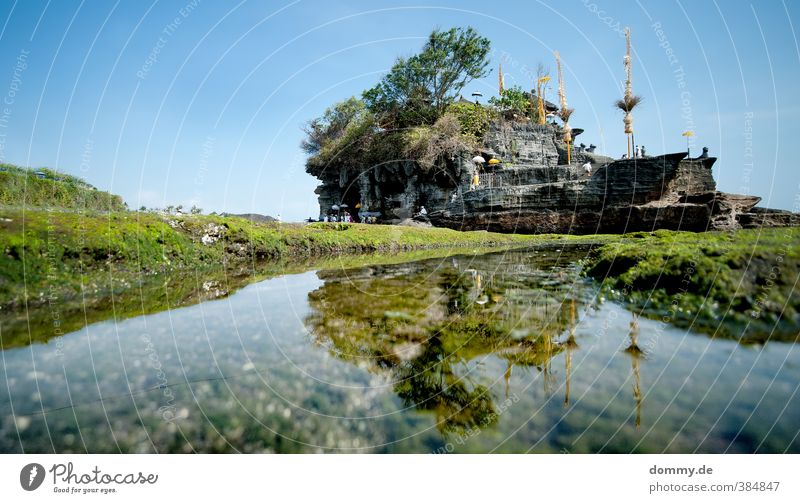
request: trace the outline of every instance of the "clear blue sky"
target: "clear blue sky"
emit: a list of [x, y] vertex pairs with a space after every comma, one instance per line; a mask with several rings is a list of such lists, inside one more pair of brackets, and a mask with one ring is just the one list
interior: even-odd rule
[[518, 83], [528, 88], [539, 61], [554, 69], [553, 49], [563, 56], [568, 103], [576, 109], [571, 125], [587, 130], [579, 141], [596, 143], [603, 152], [617, 157], [626, 150], [621, 115], [611, 105], [622, 93], [624, 41], [622, 27], [631, 26], [634, 50], [634, 91], [646, 100], [635, 113], [636, 139], [652, 154], [684, 150], [683, 130], [696, 131], [694, 152], [706, 145], [719, 160], [714, 170], [720, 190], [763, 196], [762, 205], [797, 210], [800, 179], [798, 166], [800, 54], [797, 39], [799, 5], [779, 0], [749, 1], [659, 1], [565, 0], [501, 2], [473, 1], [219, 1], [203, 0], [151, 1], [0, 1], [0, 160], [32, 167], [48, 166], [81, 176], [97, 187], [121, 194], [131, 207], [197, 204], [207, 211], [256, 212], [296, 220], [317, 215], [315, 180], [304, 172], [301, 125], [331, 104], [372, 86], [398, 55], [415, 53], [433, 27], [472, 26], [493, 42], [493, 73], [469, 85], [464, 94], [480, 89], [486, 98], [496, 92], [497, 64], [503, 60], [507, 86]]

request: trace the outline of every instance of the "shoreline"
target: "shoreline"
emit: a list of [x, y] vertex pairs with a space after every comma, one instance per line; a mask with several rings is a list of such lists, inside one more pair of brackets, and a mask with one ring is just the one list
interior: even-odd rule
[[593, 249], [583, 261], [584, 275], [598, 283], [604, 296], [646, 316], [697, 331], [750, 343], [770, 340], [795, 341], [800, 323], [800, 300], [789, 284], [800, 275], [800, 228], [785, 228], [698, 233], [669, 231], [641, 232], [618, 235], [520, 235], [446, 229], [343, 223], [282, 224], [253, 222], [236, 216], [168, 215], [135, 212], [85, 213], [36, 209], [24, 210], [0, 208], [0, 244], [4, 252], [0, 264], [0, 315], [4, 320], [3, 348], [42, 342], [90, 323], [147, 314], [222, 298], [252, 283], [278, 276], [317, 269], [354, 267], [383, 263], [396, 263], [468, 253], [486, 253], [508, 249], [556, 245], [587, 245]]

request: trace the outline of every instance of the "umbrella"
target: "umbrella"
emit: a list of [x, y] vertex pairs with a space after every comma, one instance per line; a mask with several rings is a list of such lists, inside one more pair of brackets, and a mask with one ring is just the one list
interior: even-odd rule
[[485, 161], [483, 157], [479, 155], [476, 156], [472, 158], [473, 162], [478, 163], [484, 163]]

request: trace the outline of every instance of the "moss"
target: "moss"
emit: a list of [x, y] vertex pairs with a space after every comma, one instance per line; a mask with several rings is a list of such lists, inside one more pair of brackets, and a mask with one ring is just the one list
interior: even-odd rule
[[598, 247], [588, 259], [585, 270], [588, 275], [602, 281], [607, 294], [642, 310], [647, 315], [716, 335], [735, 338], [745, 342], [762, 342], [768, 340], [795, 340], [800, 329], [800, 297], [795, 290], [795, 284], [800, 276], [800, 229], [791, 228], [692, 233], [660, 231], [650, 234], [637, 233], [635, 239], [625, 239]]

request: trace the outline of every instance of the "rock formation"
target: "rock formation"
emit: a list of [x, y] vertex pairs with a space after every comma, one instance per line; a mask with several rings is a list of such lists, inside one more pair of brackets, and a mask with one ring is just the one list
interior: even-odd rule
[[[321, 218], [330, 213], [330, 207], [345, 205], [352, 214], [374, 215], [383, 223], [399, 223], [414, 216], [424, 206], [431, 224], [455, 229], [526, 233], [610, 233], [667, 229], [696, 231], [800, 224], [800, 214], [755, 207], [760, 197], [717, 192], [711, 169], [716, 159], [712, 157], [686, 159], [686, 153], [615, 160], [579, 149], [572, 152], [569, 165], [560, 126], [501, 121], [492, 124], [483, 139], [482, 164], [474, 161], [475, 152], [463, 152], [443, 160], [432, 169], [424, 169], [412, 160], [390, 159], [365, 169], [314, 170], [313, 174], [323, 181], [316, 191], [319, 196]], [[591, 174], [586, 173], [582, 165], [588, 162], [592, 165]], [[500, 164], [490, 165], [491, 158], [501, 160]], [[480, 183], [474, 187], [474, 177], [477, 172]]]

